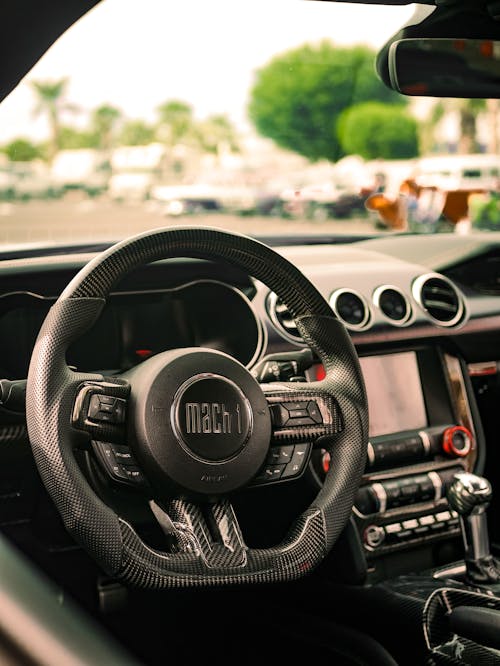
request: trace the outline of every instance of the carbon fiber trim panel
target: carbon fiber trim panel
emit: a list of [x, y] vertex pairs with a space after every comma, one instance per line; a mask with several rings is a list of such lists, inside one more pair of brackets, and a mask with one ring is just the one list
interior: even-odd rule
[[27, 430], [25, 424], [16, 424], [12, 425], [0, 426], [0, 445], [5, 446], [9, 444], [14, 444], [25, 441], [27, 438]]
[[473, 666], [477, 664], [487, 664], [496, 665], [500, 664], [500, 651], [482, 646], [468, 639], [458, 636], [450, 631], [447, 615], [452, 609], [461, 606], [473, 606], [494, 609], [500, 611], [500, 598], [487, 594], [450, 588], [442, 588], [435, 591], [429, 598], [424, 609], [423, 616], [424, 632], [428, 646], [432, 653], [432, 663], [441, 664], [455, 664], [459, 666], [466, 664]]
[[[298, 578], [319, 564], [333, 544], [348, 520], [365, 463], [368, 436], [366, 395], [358, 360], [349, 336], [314, 286], [291, 264], [268, 247], [246, 237], [209, 229], [182, 228], [149, 232], [119, 244], [98, 257], [77, 275], [51, 310], [36, 343], [28, 380], [28, 431], [42, 478], [62, 516], [68, 530], [109, 572], [134, 585], [156, 588], [284, 581]], [[332, 414], [332, 429], [320, 441], [331, 451], [332, 463], [324, 485], [312, 506], [296, 520], [284, 542], [272, 549], [249, 549], [245, 546], [231, 506], [223, 502], [212, 507], [211, 515], [203, 514], [199, 508], [180, 501], [171, 506], [177, 546], [182, 552], [162, 553], [148, 547], [129, 524], [119, 518], [96, 497], [84, 480], [71, 453], [72, 433], [70, 425], [71, 408], [78, 386], [84, 381], [99, 381], [103, 378], [73, 373], [64, 364], [64, 351], [71, 341], [82, 334], [98, 315], [109, 290], [126, 272], [143, 263], [174, 256], [189, 256], [225, 260], [247, 271], [277, 293], [293, 315], [303, 339], [317, 352], [327, 372], [324, 381], [307, 384], [282, 384], [278, 390], [293, 394], [327, 395], [338, 407]], [[341, 421], [344, 429], [337, 431]]]

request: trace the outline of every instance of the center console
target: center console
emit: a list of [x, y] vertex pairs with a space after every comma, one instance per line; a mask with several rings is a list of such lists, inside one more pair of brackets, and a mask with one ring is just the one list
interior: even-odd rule
[[[325, 577], [332, 582], [344, 620], [360, 627], [368, 627], [401, 663], [457, 664], [500, 663], [500, 562], [490, 555], [485, 510], [493, 491], [488, 481], [476, 475], [482, 473], [485, 444], [475, 401], [465, 365], [454, 355], [438, 347], [429, 346], [360, 357], [368, 397], [370, 424], [366, 466], [355, 502], [344, 554], [340, 553]], [[325, 472], [329, 466], [329, 455], [325, 451], [318, 464]], [[351, 566], [349, 583], [342, 567], [342, 556]]]
[[[478, 461], [478, 433], [473, 419], [466, 379], [459, 359], [434, 347], [424, 347], [360, 358], [368, 396], [370, 424], [366, 466], [353, 511], [353, 517], [373, 581], [383, 578], [386, 556], [422, 548], [460, 536], [459, 515], [447, 505], [446, 490], [457, 472], [474, 470]], [[326, 452], [321, 463], [325, 470], [329, 464]]]

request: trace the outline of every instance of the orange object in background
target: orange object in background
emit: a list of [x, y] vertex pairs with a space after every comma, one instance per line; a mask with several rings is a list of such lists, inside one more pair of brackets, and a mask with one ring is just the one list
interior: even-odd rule
[[392, 198], [384, 193], [376, 193], [369, 196], [365, 203], [365, 207], [370, 211], [377, 212], [380, 219], [388, 228], [395, 230], [406, 230], [407, 226], [407, 207], [405, 197], [401, 195]]
[[[408, 204], [412, 196], [418, 202], [425, 193], [437, 192], [439, 188], [418, 185], [412, 180], [408, 179], [402, 182], [398, 195], [388, 195], [384, 193], [376, 193], [369, 196], [364, 205], [368, 210], [377, 212], [380, 219], [389, 229], [403, 231], [408, 229]], [[473, 194], [483, 193], [484, 189], [465, 189], [445, 192], [441, 215], [454, 225], [468, 217], [469, 197]]]

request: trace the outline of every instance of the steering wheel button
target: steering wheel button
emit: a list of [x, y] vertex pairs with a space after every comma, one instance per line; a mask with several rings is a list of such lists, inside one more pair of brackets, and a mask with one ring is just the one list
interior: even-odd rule
[[115, 403], [113, 412], [115, 419], [115, 423], [123, 423], [125, 419], [125, 401], [121, 399], [116, 399], [116, 403]]
[[266, 483], [276, 481], [280, 479], [285, 469], [285, 465], [267, 465], [260, 473], [255, 479], [256, 482], [262, 483]]
[[94, 422], [95, 421], [110, 423], [114, 423], [116, 422], [115, 415], [112, 413], [104, 413], [100, 411], [93, 417]]
[[114, 463], [110, 465], [110, 471], [113, 477], [114, 477], [121, 480], [127, 480], [128, 478], [127, 474], [125, 470], [121, 465], [117, 463]]
[[99, 394], [97, 395], [98, 401], [102, 404], [110, 404], [110, 405], [114, 404], [115, 400], [117, 399], [112, 396], [110, 396]]
[[88, 409], [88, 417], [92, 419], [95, 419], [99, 412], [101, 407], [101, 404], [99, 400], [99, 396], [94, 394], [91, 397]]
[[323, 418], [318, 406], [316, 402], [312, 401], [307, 404], [307, 410], [308, 414], [313, 421], [318, 424], [323, 423]]
[[291, 418], [286, 422], [285, 426], [290, 426], [297, 427], [304, 426], [315, 425], [315, 423], [308, 415], [307, 417], [299, 418]]
[[307, 409], [299, 409], [297, 410], [291, 410], [289, 411], [289, 415], [291, 419], [302, 418], [308, 418], [309, 416]]
[[273, 465], [275, 466], [270, 466], [266, 467], [265, 474], [266, 472], [266, 477], [271, 480], [276, 480], [280, 478], [285, 467], [284, 465]]
[[302, 466], [300, 463], [296, 463], [290, 462], [286, 467], [282, 475], [282, 478], [288, 478], [296, 476], [300, 474], [302, 470]]
[[271, 448], [268, 455], [267, 459], [267, 463], [272, 464], [277, 464], [279, 460], [281, 451], [281, 449], [276, 447], [277, 448]]
[[111, 444], [106, 442], [100, 442], [94, 441], [93, 443], [98, 452], [103, 458], [108, 459], [114, 461], [114, 450]]
[[311, 445], [307, 444], [301, 444], [295, 445], [294, 452], [292, 459], [292, 463], [298, 462], [302, 465], [307, 457], [308, 452]]
[[299, 402], [288, 402], [284, 403], [284, 406], [290, 413], [299, 410], [305, 410], [307, 407], [307, 402], [303, 401]]
[[294, 445], [287, 445], [289, 446], [275, 447], [271, 448], [268, 457], [268, 464], [286, 464], [290, 462], [292, 458], [294, 449]]
[[114, 405], [112, 404], [104, 403], [100, 402], [99, 405], [99, 412], [102, 413], [113, 413], [114, 411]]
[[144, 483], [144, 477], [141, 471], [138, 467], [124, 467], [123, 470], [125, 474], [125, 478], [134, 483], [139, 484]]
[[130, 451], [127, 452], [116, 450], [114, 452], [115, 459], [120, 463], [125, 465], [128, 464], [135, 464], [135, 460], [134, 460]]
[[289, 414], [287, 410], [283, 405], [279, 404], [275, 404], [270, 406], [270, 412], [271, 416], [272, 424], [277, 427], [283, 426], [289, 418]]

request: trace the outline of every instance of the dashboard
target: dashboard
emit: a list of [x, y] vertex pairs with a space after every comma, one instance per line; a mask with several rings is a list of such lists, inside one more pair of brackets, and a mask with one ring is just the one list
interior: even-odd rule
[[[368, 395], [370, 423], [367, 463], [349, 527], [353, 536], [352, 548], [358, 549], [374, 581], [397, 571], [405, 572], [419, 561], [428, 566], [450, 562], [459, 544], [458, 516], [449, 510], [445, 496], [446, 486], [458, 469], [483, 472], [487, 447], [473, 385], [496, 372], [500, 323], [500, 289], [496, 272], [500, 256], [500, 238], [493, 234], [470, 237], [396, 237], [366, 240], [348, 244], [279, 245], [275, 248], [307, 275], [348, 328], [359, 355]], [[228, 353], [250, 369], [261, 381], [321, 379], [323, 368], [313, 358], [304, 369], [296, 364], [305, 346], [284, 304], [262, 284], [229, 265], [196, 259], [174, 259], [155, 263], [133, 272], [113, 291], [102, 314], [91, 330], [69, 350], [67, 362], [76, 369], [111, 374], [126, 371], [158, 352], [181, 347], [203, 346]], [[0, 262], [0, 377], [12, 380], [25, 379], [34, 342], [47, 312], [73, 275], [92, 257], [92, 253], [42, 254], [26, 258], [13, 255]], [[0, 472], [0, 523], [26, 517], [25, 482]], [[328, 451], [314, 450], [302, 481], [295, 484], [294, 493], [317, 491], [329, 466]], [[22, 416], [0, 407], [0, 441], [27, 442]]]

